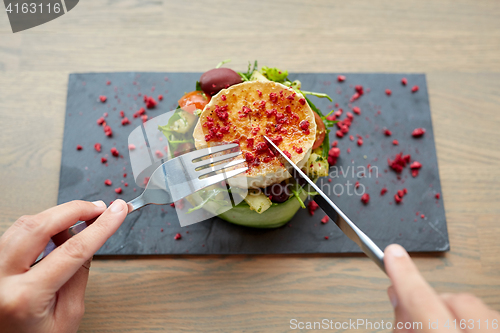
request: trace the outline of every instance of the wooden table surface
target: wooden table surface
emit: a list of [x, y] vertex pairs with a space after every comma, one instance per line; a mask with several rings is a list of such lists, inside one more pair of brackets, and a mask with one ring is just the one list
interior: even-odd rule
[[[56, 204], [68, 74], [72, 72], [107, 71], [205, 71], [223, 59], [232, 58], [231, 68], [244, 69], [248, 60], [258, 59], [260, 63], [300, 72], [417, 72], [427, 74], [433, 122], [451, 246], [451, 251], [443, 256], [421, 255], [414, 258], [426, 278], [440, 292], [472, 292], [500, 311], [500, 179], [498, 172], [500, 161], [500, 2], [496, 0], [328, 1], [240, 1], [181, 1], [143, 0], [109, 1], [85, 0], [70, 12], [50, 23], [12, 35], [5, 12], [0, 14], [0, 230], [2, 234], [21, 214], [33, 214]], [[386, 294], [389, 281], [370, 260], [361, 256], [268, 256], [174, 256], [93, 260], [86, 297], [86, 313], [80, 328], [80, 332], [137, 332], [164, 331], [181, 332], [288, 331], [290, 319], [317, 321], [326, 318], [338, 321], [361, 318], [377, 321], [394, 319]]]

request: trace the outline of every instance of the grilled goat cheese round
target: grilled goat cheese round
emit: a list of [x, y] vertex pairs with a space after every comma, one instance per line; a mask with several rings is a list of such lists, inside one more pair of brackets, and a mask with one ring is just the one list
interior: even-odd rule
[[307, 162], [316, 137], [316, 126], [314, 114], [303, 96], [292, 89], [275, 82], [252, 81], [238, 84], [222, 90], [210, 100], [202, 112], [193, 134], [197, 148], [216, 145], [224, 143], [239, 143], [249, 168], [245, 174], [233, 178], [230, 184], [238, 186], [252, 188], [263, 188], [291, 177], [269, 149], [263, 137], [264, 134], [271, 139], [294, 163], [301, 167]]

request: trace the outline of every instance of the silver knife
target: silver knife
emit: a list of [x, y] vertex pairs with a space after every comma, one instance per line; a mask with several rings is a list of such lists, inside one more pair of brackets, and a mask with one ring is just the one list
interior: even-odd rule
[[319, 187], [302, 172], [268, 137], [264, 136], [269, 148], [285, 167], [290, 174], [295, 178], [304, 180], [319, 194], [314, 197], [314, 200], [321, 208], [337, 225], [347, 236], [359, 246], [364, 253], [378, 265], [380, 269], [386, 273], [384, 262], [384, 254], [382, 250], [364, 233], [333, 203]]

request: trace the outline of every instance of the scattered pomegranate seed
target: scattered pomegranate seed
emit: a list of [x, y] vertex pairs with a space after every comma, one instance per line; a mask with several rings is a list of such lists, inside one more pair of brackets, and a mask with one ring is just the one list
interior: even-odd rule
[[399, 145], [399, 141], [396, 139], [394, 139], [392, 143], [394, 144], [392, 145]]
[[175, 240], [180, 240], [182, 237], [180, 233], [177, 233], [174, 237]]
[[386, 129], [384, 131], [385, 136], [391, 136], [392, 134], [392, 132], [390, 130]]
[[396, 203], [398, 204], [402, 202], [402, 198], [400, 197], [396, 194], [395, 193], [394, 198]]
[[109, 125], [105, 125], [103, 129], [104, 129], [104, 132], [106, 136], [111, 137], [113, 132], [112, 131], [111, 127]]
[[163, 95], [158, 95], [158, 100], [161, 101], [163, 100]]
[[123, 126], [127, 125], [131, 123], [129, 119], [126, 117], [124, 117], [121, 122], [121, 123]]
[[110, 150], [111, 154], [116, 157], [120, 156], [119, 155], [119, 151], [114, 147], [113, 146]]
[[101, 117], [97, 119], [97, 123], [98, 125], [102, 125], [105, 121], [104, 117]]
[[402, 78], [401, 81], [402, 85], [406, 86], [407, 84], [407, 79], [406, 78]]
[[99, 143], [95, 143], [94, 147], [97, 152], [101, 152], [101, 144]]
[[131, 151], [136, 149], [136, 146], [133, 144], [129, 144], [128, 147], [130, 151], [131, 149]]
[[326, 240], [329, 240], [329, 236], [324, 236], [325, 241]]
[[357, 145], [359, 146], [362, 146], [363, 144], [363, 139], [359, 138], [357, 141]]
[[101, 159], [101, 163], [103, 163], [103, 164], [107, 162], [107, 158], [103, 157]]
[[386, 89], [385, 91], [386, 95], [391, 96], [392, 92], [390, 89]]
[[308, 205], [308, 209], [311, 216], [313, 216], [315, 212], [319, 207], [319, 206], [315, 201], [311, 200], [312, 201], [309, 201]]
[[364, 204], [368, 204], [368, 203], [370, 199], [370, 198], [369, 194], [366, 193], [362, 195], [361, 200]]
[[115, 189], [114, 191], [118, 194], [121, 194], [122, 192], [122, 188], [120, 187], [116, 188]]
[[440, 193], [436, 193], [435, 196], [436, 199], [440, 199]]
[[108, 80], [106, 83], [106, 85], [111, 85], [111, 81]]
[[424, 213], [423, 215], [422, 213], [420, 217], [422, 218], [420, 219], [422, 219], [426, 218], [425, 217]]
[[414, 93], [418, 91], [419, 89], [420, 88], [416, 85], [412, 87], [411, 92]]
[[321, 220], [321, 223], [325, 224], [329, 221], [329, 217], [325, 215]]
[[356, 106], [355, 108], [354, 106], [352, 110], [355, 114], [360, 115], [361, 113], [361, 112], [360, 108]]
[[426, 131], [424, 128], [417, 128], [412, 132], [412, 136], [415, 137], [419, 137], [423, 136]]
[[78, 150], [82, 150], [84, 148], [80, 145], [77, 145], [76, 149]]
[[226, 96], [225, 95], [221, 95], [221, 99], [222, 101], [226, 101]]
[[387, 187], [386, 189], [385, 187], [381, 189], [380, 195], [385, 195], [383, 194], [387, 193], [388, 189], [387, 191]]
[[163, 158], [164, 156], [162, 152], [160, 150], [156, 150], [155, 153], [156, 157], [159, 158]]
[[337, 80], [339, 82], [344, 82], [346, 79], [347, 78], [343, 75], [338, 75]]
[[397, 194], [401, 199], [404, 195], [404, 194], [403, 190], [399, 190], [398, 189]]
[[124, 173], [123, 176], [125, 179], [127, 177], [127, 173]]
[[102, 103], [106, 102], [107, 98], [106, 96], [99, 96], [99, 98]]
[[336, 132], [336, 136], [340, 138], [341, 138], [345, 135], [344, 134], [342, 131], [338, 130]]
[[423, 166], [422, 165], [420, 162], [416, 161], [414, 161], [410, 166], [411, 169], [419, 169]]
[[123, 118], [125, 117], [124, 111], [120, 111], [120, 117]]
[[356, 181], [356, 182], [354, 186], [356, 189], [359, 188], [360, 185], [359, 181]]
[[108, 179], [107, 178], [104, 182], [105, 185], [110, 186], [112, 185], [112, 181]]

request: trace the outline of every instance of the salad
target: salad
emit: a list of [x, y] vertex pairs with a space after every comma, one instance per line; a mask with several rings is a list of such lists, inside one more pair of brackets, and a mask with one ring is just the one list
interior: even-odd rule
[[[302, 90], [301, 81], [288, 79], [288, 72], [277, 68], [259, 67], [257, 61], [249, 65], [247, 72], [238, 72], [222, 66], [228, 61], [223, 61], [214, 68], [204, 73], [195, 84], [195, 90], [187, 93], [179, 99], [179, 108], [166, 124], [158, 127], [168, 140], [171, 158], [190, 150], [227, 143], [238, 143], [248, 167], [246, 173], [200, 191], [186, 198], [192, 206], [187, 213], [203, 209], [231, 223], [255, 228], [275, 228], [286, 224], [300, 208], [306, 208], [304, 202], [307, 197], [315, 195], [308, 187], [296, 182], [267, 147], [262, 135], [270, 137], [276, 145], [313, 180], [329, 175], [329, 130], [336, 122], [330, 113], [325, 115], [312, 103], [310, 96], [332, 100], [328, 95]], [[228, 191], [232, 196], [240, 196], [240, 203], [228, 209], [232, 203], [222, 199]]]

